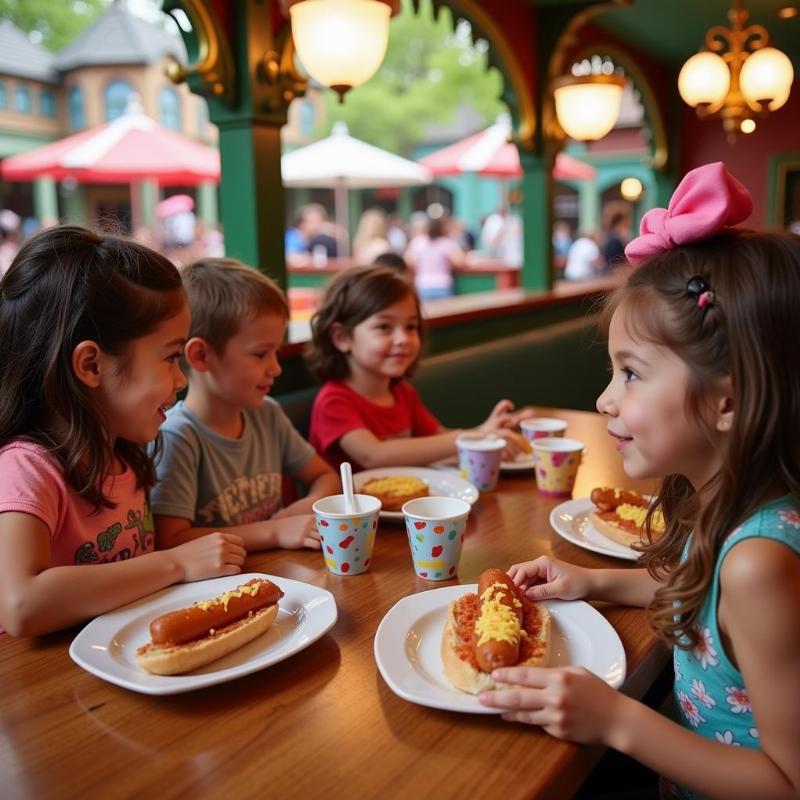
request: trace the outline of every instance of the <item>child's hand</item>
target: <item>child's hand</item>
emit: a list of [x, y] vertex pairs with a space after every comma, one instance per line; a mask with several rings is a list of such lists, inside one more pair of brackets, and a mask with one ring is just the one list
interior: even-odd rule
[[177, 561], [183, 570], [183, 582], [188, 582], [241, 573], [246, 553], [241, 537], [235, 534], [219, 532], [214, 532], [164, 551]]
[[590, 593], [591, 581], [591, 570], [544, 556], [534, 560], [511, 566], [507, 572], [517, 586], [521, 588], [530, 599], [535, 601], [553, 598], [571, 600], [584, 598]]
[[305, 514], [282, 518], [275, 523], [276, 539], [276, 546], [285, 549], [298, 549], [304, 547], [317, 550], [321, 548], [318, 531], [316, 526], [315, 515]]
[[485, 435], [493, 433], [501, 429], [506, 428], [514, 427], [516, 423], [513, 412], [514, 406], [512, 402], [507, 399], [503, 399], [496, 404], [491, 413], [484, 423], [476, 429], [480, 434]]
[[538, 725], [555, 737], [579, 743], [608, 744], [610, 733], [625, 698], [605, 682], [584, 668], [574, 667], [552, 668], [512, 667], [493, 670], [492, 677], [495, 681], [512, 684], [511, 687], [479, 694], [479, 701], [486, 706], [508, 709], [502, 716], [504, 720]]

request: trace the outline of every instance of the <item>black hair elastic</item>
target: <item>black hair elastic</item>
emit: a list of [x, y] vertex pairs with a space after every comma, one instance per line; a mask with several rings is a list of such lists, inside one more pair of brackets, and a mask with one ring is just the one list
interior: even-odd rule
[[715, 301], [715, 297], [714, 293], [706, 283], [702, 276], [696, 275], [689, 279], [686, 290], [690, 297], [695, 298], [698, 307], [704, 309], [709, 306], [713, 305]]

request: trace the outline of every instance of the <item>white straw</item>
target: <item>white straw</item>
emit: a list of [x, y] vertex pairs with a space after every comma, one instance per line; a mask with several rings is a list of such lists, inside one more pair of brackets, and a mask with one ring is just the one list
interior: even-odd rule
[[342, 462], [340, 469], [341, 479], [345, 502], [345, 513], [352, 514], [357, 512], [354, 494], [351, 466], [349, 462]]

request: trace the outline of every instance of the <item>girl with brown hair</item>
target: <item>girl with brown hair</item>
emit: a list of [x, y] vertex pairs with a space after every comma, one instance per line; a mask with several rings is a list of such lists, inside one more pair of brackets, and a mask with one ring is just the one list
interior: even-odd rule
[[637, 269], [608, 302], [609, 350], [614, 375], [597, 402], [631, 478], [661, 477], [661, 487], [649, 514], [661, 509], [667, 524], [665, 535], [645, 548], [641, 570], [589, 570], [545, 557], [511, 567], [509, 573], [532, 599], [585, 597], [650, 608], [654, 631], [674, 650], [676, 723], [662, 716], [581, 669], [498, 670], [492, 677], [515, 685], [481, 697], [484, 704], [506, 708], [505, 719], [536, 724], [559, 738], [614, 747], [663, 775], [662, 795], [736, 798], [797, 797], [800, 792], [800, 518], [800, 354], [796, 340], [800, 285], [800, 238], [789, 234], [757, 233], [731, 228], [749, 215], [753, 205], [745, 188], [718, 163], [697, 168], [684, 178], [667, 208], [651, 210], [642, 221], [642, 235], [627, 246], [626, 256]]
[[[352, 461], [355, 469], [391, 466], [421, 466], [454, 455], [456, 451], [456, 438], [465, 431], [445, 429], [424, 405], [407, 378], [413, 374], [420, 357], [424, 332], [418, 296], [407, 280], [393, 268], [372, 266], [352, 269], [339, 273], [328, 286], [319, 310], [312, 319], [312, 340], [306, 355], [309, 366], [325, 383], [315, 399], [311, 419], [309, 440], [321, 455], [336, 469], [344, 461]], [[511, 401], [501, 400], [476, 432], [488, 434], [511, 426], [532, 413], [527, 409], [515, 415]]]
[[0, 475], [0, 625], [13, 635], [37, 635], [75, 624], [173, 584], [240, 572], [245, 554], [239, 536], [217, 533], [175, 548], [156, 552], [146, 493], [155, 481], [155, 471], [144, 445], [156, 438], [167, 409], [186, 384], [178, 363], [189, 329], [189, 316], [179, 274], [170, 261], [141, 245], [74, 226], [52, 227], [33, 237], [22, 247], [0, 283]]

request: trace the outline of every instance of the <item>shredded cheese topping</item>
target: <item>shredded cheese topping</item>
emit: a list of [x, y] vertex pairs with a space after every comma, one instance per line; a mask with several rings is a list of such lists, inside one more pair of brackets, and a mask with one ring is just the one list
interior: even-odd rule
[[[642, 528], [648, 511], [646, 507], [635, 506], [630, 504], [622, 504], [615, 509], [615, 512], [621, 519], [633, 522], [637, 527]], [[663, 515], [659, 509], [653, 515], [651, 522], [653, 532], [663, 532], [665, 529], [665, 523]]]
[[[475, 629], [478, 639], [479, 646], [491, 640], [506, 642], [514, 645], [521, 637], [521, 626], [516, 612], [510, 607], [502, 602], [508, 590], [504, 584], [497, 582], [488, 587], [480, 596], [481, 604], [480, 614], [475, 624]], [[515, 607], [522, 608], [522, 603], [514, 596], [512, 603]]]
[[217, 597], [210, 600], [199, 601], [194, 604], [194, 606], [206, 611], [218, 605], [222, 604], [226, 612], [231, 599], [236, 598], [241, 598], [245, 595], [255, 596], [265, 584], [264, 580], [251, 583], [241, 585], [232, 590], [226, 592]]

